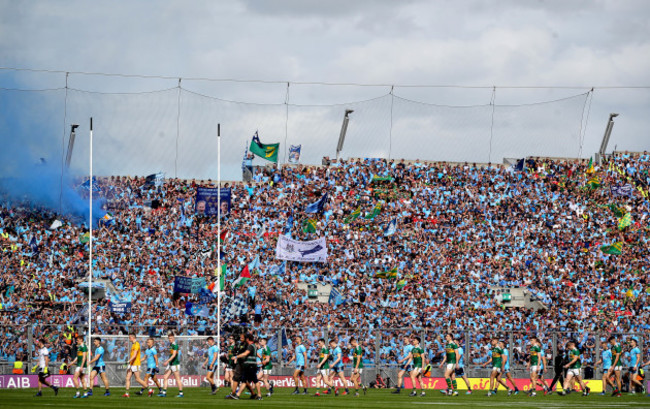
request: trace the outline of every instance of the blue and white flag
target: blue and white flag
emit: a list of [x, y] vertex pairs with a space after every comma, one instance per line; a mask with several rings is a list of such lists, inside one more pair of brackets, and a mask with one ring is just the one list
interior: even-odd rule
[[632, 195], [632, 185], [628, 184], [624, 184], [626, 185], [618, 186], [610, 186], [611, 194], [614, 196], [624, 196], [631, 197]]
[[163, 186], [164, 182], [164, 173], [160, 172], [159, 173], [148, 175], [145, 180], [144, 187], [159, 187]]
[[291, 233], [293, 225], [294, 220], [293, 215], [290, 215], [287, 221], [287, 224], [284, 230], [284, 232], [283, 234], [288, 237], [291, 238]]
[[315, 202], [308, 205], [305, 210], [305, 213], [318, 213], [322, 212], [327, 201], [328, 195], [326, 192], [319, 200]]
[[299, 161], [301, 150], [301, 145], [291, 145], [289, 149], [289, 153], [288, 160], [289, 163], [295, 164], [299, 163]]
[[334, 306], [337, 306], [345, 302], [339, 290], [334, 287], [332, 287], [329, 298], [328, 303]]
[[[93, 187], [92, 188], [93, 192], [101, 192], [101, 189], [97, 183], [96, 179], [93, 175], [92, 180]], [[90, 190], [90, 178], [80, 185], [80, 187], [85, 190], [88, 191]]]
[[395, 233], [396, 231], [396, 223], [397, 223], [396, 219], [392, 219], [388, 224], [385, 230], [384, 231], [384, 236], [389, 236]]
[[131, 312], [132, 303], [130, 302], [109, 302], [109, 308], [112, 314], [113, 313], [122, 314]]
[[209, 307], [206, 305], [194, 304], [191, 302], [186, 302], [185, 307], [185, 314], [189, 316], [196, 316], [209, 317]]
[[276, 258], [281, 260], [303, 262], [327, 262], [327, 245], [324, 237], [315, 240], [305, 241], [300, 241], [292, 239], [279, 234], [276, 249]]
[[[279, 344], [278, 339], [278, 335], [276, 332], [268, 341], [268, 346], [271, 351], [278, 351]], [[281, 331], [281, 347], [287, 346], [289, 345], [286, 330], [283, 328]]]
[[286, 261], [283, 261], [281, 264], [272, 266], [269, 269], [269, 274], [275, 276], [280, 276], [285, 274], [286, 270]]

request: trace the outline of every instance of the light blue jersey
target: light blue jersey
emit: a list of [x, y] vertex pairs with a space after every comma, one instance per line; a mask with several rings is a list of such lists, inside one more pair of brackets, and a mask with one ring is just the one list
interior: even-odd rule
[[256, 363], [258, 367], [261, 367], [262, 365], [262, 357], [264, 350], [264, 348], [258, 348], [256, 352]]
[[637, 346], [630, 351], [630, 362], [629, 366], [631, 367], [635, 367], [640, 363], [638, 362], [637, 361], [637, 354], [640, 354], [640, 350]]
[[409, 344], [410, 345], [406, 345], [403, 350], [403, 354], [402, 359], [405, 361], [402, 363], [406, 364], [407, 363], [406, 360], [411, 352], [411, 351], [413, 348], [413, 346]]
[[544, 361], [543, 357], [545, 356], [545, 351], [541, 349], [540, 348], [539, 357], [539, 363], [540, 373], [544, 368]]
[[458, 352], [459, 358], [457, 364], [457, 368], [464, 368], [464, 350], [460, 345], [457, 350]]
[[607, 349], [602, 352], [603, 370], [608, 370], [612, 365], [612, 353], [610, 349]]
[[306, 349], [304, 345], [298, 345], [296, 348], [296, 366], [305, 366], [305, 362], [304, 355], [306, 353]]
[[99, 367], [104, 366], [105, 366], [105, 363], [103, 359], [104, 353], [104, 348], [101, 346], [100, 346], [95, 349], [95, 354], [98, 355], [99, 355], [99, 359], [95, 362], [95, 366]]
[[336, 367], [340, 367], [343, 365], [342, 358], [342, 351], [340, 347], [338, 345], [332, 352], [333, 361], [338, 361], [336, 365]]
[[505, 347], [503, 350], [502, 357], [502, 361], [505, 362], [504, 367], [504, 372], [509, 372], [510, 368], [510, 361], [509, 352]]
[[208, 365], [212, 365], [214, 363], [216, 366], [216, 362], [215, 358], [218, 354], [218, 346], [215, 344], [208, 348]]
[[147, 360], [147, 364], [148, 368], [155, 368], [157, 367], [155, 358], [157, 354], [157, 350], [153, 347], [146, 350], [145, 353]]

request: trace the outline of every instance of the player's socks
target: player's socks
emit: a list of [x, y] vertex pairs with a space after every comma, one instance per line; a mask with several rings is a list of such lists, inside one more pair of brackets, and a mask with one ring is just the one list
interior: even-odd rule
[[446, 378], [447, 389], [452, 389], [452, 380], [450, 378]]
[[457, 388], [457, 382], [454, 378], [452, 381], [452, 383], [453, 389], [456, 390]]

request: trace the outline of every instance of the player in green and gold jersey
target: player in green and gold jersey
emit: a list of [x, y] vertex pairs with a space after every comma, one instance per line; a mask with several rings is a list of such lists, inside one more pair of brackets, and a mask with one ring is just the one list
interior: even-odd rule
[[543, 374], [543, 371], [547, 368], [546, 357], [542, 354], [541, 342], [538, 338], [534, 337], [531, 340], [531, 346], [529, 352], [529, 360], [526, 366], [529, 370], [531, 382], [529, 392], [529, 396], [536, 396], [537, 385], [539, 384], [543, 386], [545, 394], [548, 394], [548, 389], [545, 383], [539, 381], [539, 374]]
[[446, 395], [458, 396], [457, 387], [457, 383], [455, 373], [455, 371], [459, 361], [459, 347], [454, 340], [452, 334], [445, 334], [445, 342], [446, 340], [444, 358], [439, 367], [443, 367], [446, 363], [446, 366], [444, 374], [447, 385]]
[[234, 355], [235, 345], [235, 338], [232, 334], [228, 338], [227, 352], [226, 359], [227, 357], [227, 362], [226, 366], [224, 370], [224, 386], [230, 386], [233, 381], [233, 376], [235, 364], [233, 359]]
[[490, 356], [489, 360], [482, 365], [485, 366], [491, 364], [492, 368], [490, 375], [490, 388], [486, 396], [492, 396], [492, 394], [496, 394], [499, 383], [503, 384], [507, 390], [507, 385], [501, 380], [501, 375], [504, 371], [503, 350], [498, 344], [498, 340], [496, 337], [491, 340], [491, 345]]
[[621, 373], [623, 366], [622, 360], [623, 360], [622, 348], [620, 344], [615, 336], [611, 336], [609, 339], [612, 355], [612, 365], [609, 370], [608, 376], [614, 375], [615, 377], [616, 387], [611, 396], [621, 396], [622, 383], [621, 380]]
[[352, 363], [353, 367], [352, 370], [352, 374], [349, 380], [355, 385], [355, 397], [359, 396], [358, 390], [361, 386], [365, 395], [367, 389], [363, 384], [361, 380], [361, 375], [363, 372], [363, 359], [364, 351], [356, 339], [352, 338], [350, 341], [352, 349], [352, 354], [353, 358]]
[[425, 396], [424, 387], [422, 380], [422, 372], [425, 362], [425, 357], [423, 348], [420, 345], [420, 341], [418, 337], [413, 337], [411, 342], [413, 346], [410, 353], [412, 360], [413, 365], [413, 369], [411, 370], [410, 375], [413, 390], [410, 396], [417, 396], [417, 384], [419, 383], [421, 392], [421, 396]]
[[77, 344], [77, 354], [76, 367], [73, 378], [73, 382], [75, 386], [76, 390], [75, 398], [81, 398], [80, 387], [83, 387], [85, 391], [87, 388], [86, 383], [86, 378], [84, 375], [84, 370], [88, 357], [88, 350], [87, 346], [83, 343], [83, 337], [79, 336], [76, 338]]
[[170, 345], [170, 354], [168, 359], [163, 363], [166, 367], [163, 379], [163, 391], [157, 395], [160, 397], [166, 397], [168, 381], [168, 378], [173, 374], [175, 380], [179, 391], [178, 395], [176, 397], [180, 398], [184, 397], [183, 391], [183, 387], [180, 376], [180, 351], [173, 332], [169, 332], [168, 338]]
[[321, 382], [328, 387], [327, 392], [329, 395], [333, 386], [330, 377], [330, 373], [329, 362], [331, 354], [329, 349], [326, 345], [325, 340], [322, 338], [317, 341], [318, 350], [319, 350], [317, 367], [316, 386], [316, 391], [315, 396], [320, 396], [320, 388]]
[[569, 362], [563, 367], [568, 369], [567, 375], [563, 387], [564, 390], [559, 394], [563, 396], [572, 392], [571, 386], [573, 378], [579, 383], [583, 391], [583, 396], [588, 396], [590, 392], [590, 388], [586, 386], [582, 378], [581, 367], [582, 364], [581, 359], [581, 351], [576, 347], [576, 343], [573, 341], [569, 341], [567, 345]]
[[267, 344], [266, 338], [260, 338], [259, 343], [260, 346], [258, 350], [258, 354], [261, 360], [262, 369], [261, 372], [261, 378], [259, 375], [258, 377], [267, 390], [267, 397], [270, 397], [273, 393], [273, 387], [269, 381], [269, 376], [272, 370], [273, 365], [271, 361], [271, 351]]

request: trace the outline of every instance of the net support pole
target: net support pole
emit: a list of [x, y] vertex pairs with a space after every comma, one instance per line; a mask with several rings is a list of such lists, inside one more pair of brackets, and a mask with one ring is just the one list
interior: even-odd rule
[[[217, 124], [217, 145], [218, 150], [217, 161], [217, 170], [218, 194], [218, 229], [217, 252], [218, 267], [217, 282], [217, 342], [219, 354], [221, 354], [221, 294], [222, 267], [221, 264], [222, 263], [221, 256], [221, 146], [220, 123]], [[220, 360], [218, 357], [217, 362], [217, 377], [216, 382], [218, 388], [220, 377]]]
[[90, 121], [89, 144], [90, 147], [89, 152], [89, 172], [90, 176], [89, 183], [89, 253], [88, 276], [88, 341], [87, 345], [88, 351], [87, 366], [88, 364], [88, 372], [90, 375], [90, 356], [92, 336], [92, 282], [93, 270], [92, 266], [93, 248], [93, 187], [93, 120], [91, 116]]

